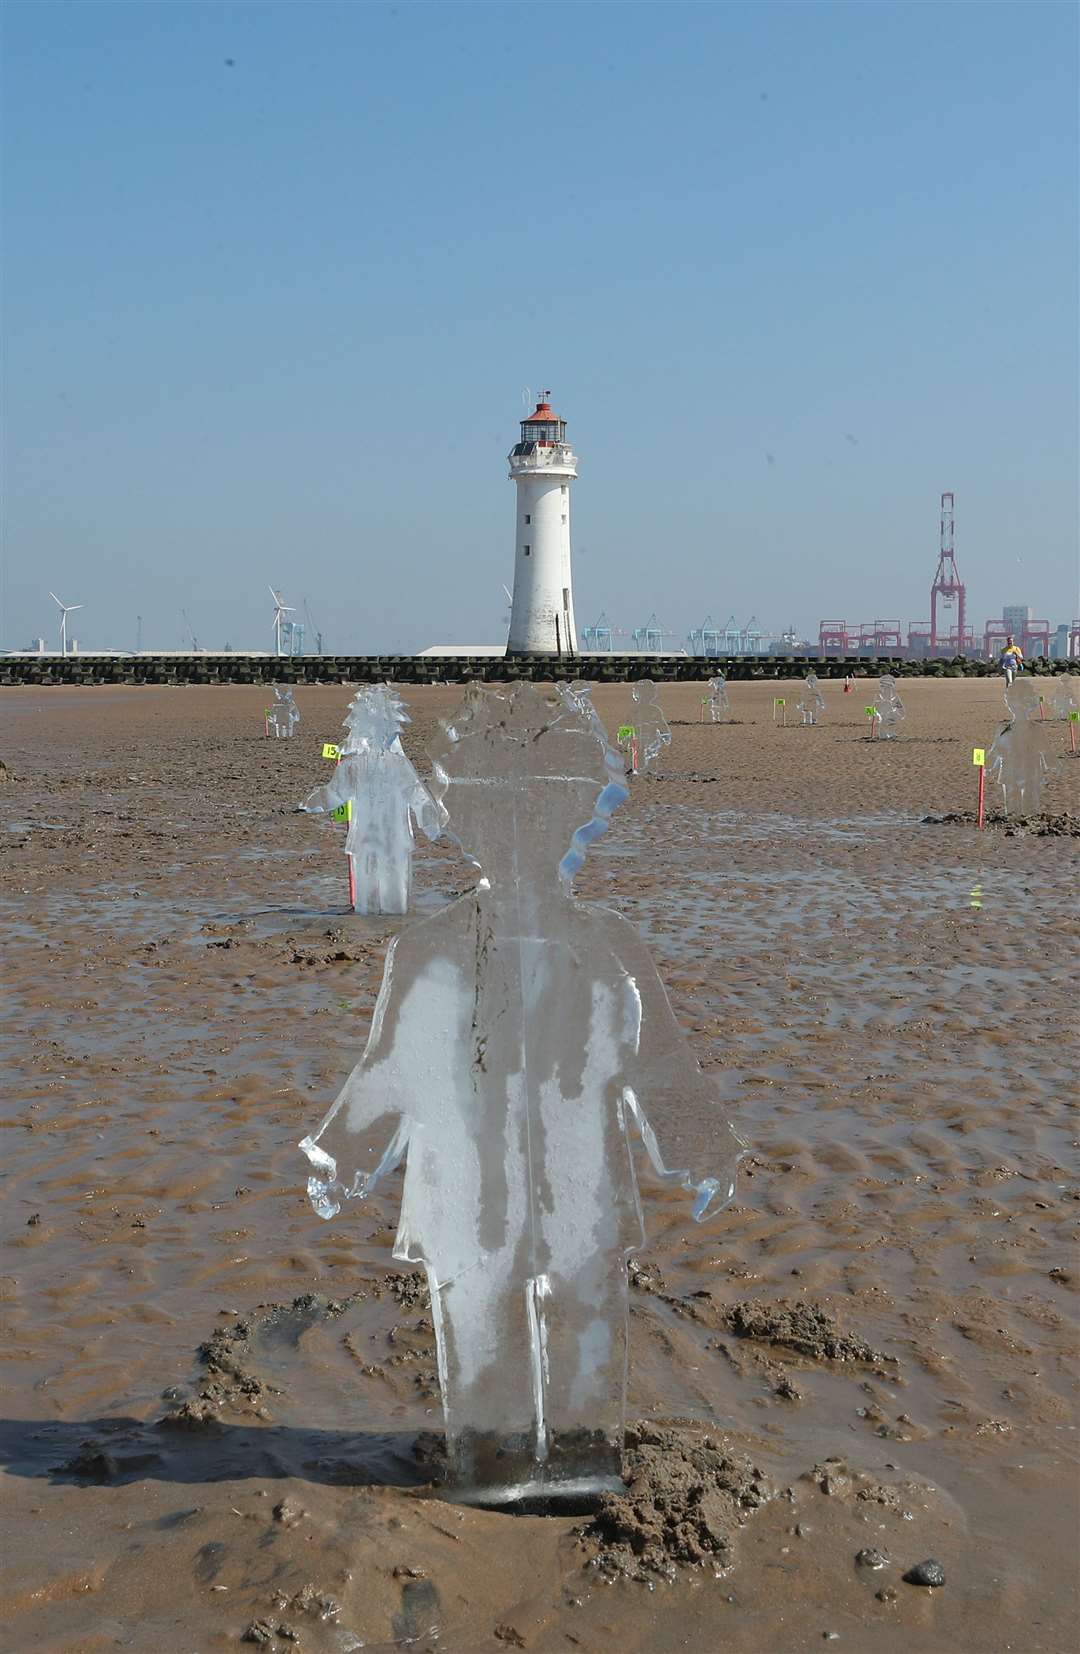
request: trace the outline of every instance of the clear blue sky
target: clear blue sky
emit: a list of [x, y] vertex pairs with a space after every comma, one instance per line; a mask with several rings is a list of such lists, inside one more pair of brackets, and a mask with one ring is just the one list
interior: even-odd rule
[[309, 608], [333, 650], [410, 650], [433, 641], [500, 642], [513, 553], [513, 490], [505, 469], [526, 387], [550, 386], [581, 460], [572, 515], [579, 624], [603, 610], [628, 630], [656, 610], [679, 643], [707, 612], [815, 634], [819, 619], [926, 618], [942, 488], [956, 491], [958, 559], [975, 621], [1022, 601], [1053, 622], [1074, 618], [1077, 581], [1077, 9], [1067, 4], [364, 4], [9, 4], [4, 23], [4, 646], [57, 630], [48, 588], [86, 608], [72, 620], [83, 647], [133, 646], [140, 613], [144, 645], [179, 646], [185, 607], [202, 645], [268, 646], [271, 581]]

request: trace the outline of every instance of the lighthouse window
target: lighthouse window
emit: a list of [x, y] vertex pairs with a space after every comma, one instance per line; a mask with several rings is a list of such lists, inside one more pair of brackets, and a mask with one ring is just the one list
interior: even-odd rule
[[525, 523], [530, 525], [531, 521], [531, 514], [525, 514]]
[[523, 548], [524, 554], [525, 556], [529, 556], [531, 553], [531, 549], [529, 545], [525, 545]]

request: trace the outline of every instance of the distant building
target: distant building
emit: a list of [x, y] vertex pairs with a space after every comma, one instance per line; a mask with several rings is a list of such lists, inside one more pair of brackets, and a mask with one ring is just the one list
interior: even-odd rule
[[1002, 625], [1015, 636], [1026, 631], [1032, 618], [1032, 608], [1027, 605], [1008, 605], [1003, 607], [1002, 614]]

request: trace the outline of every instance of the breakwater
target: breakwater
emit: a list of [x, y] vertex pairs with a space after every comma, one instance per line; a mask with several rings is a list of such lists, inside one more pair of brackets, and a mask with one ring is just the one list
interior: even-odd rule
[[[818, 659], [805, 655], [704, 657], [676, 655], [602, 654], [560, 657], [456, 657], [311, 655], [282, 657], [230, 654], [116, 656], [84, 653], [66, 656], [34, 655], [0, 658], [0, 686], [195, 685], [240, 684], [340, 684], [398, 682], [415, 684], [531, 681], [625, 682], [646, 678], [666, 682], [703, 682], [720, 672], [731, 681], [799, 678], [812, 671], [822, 678], [897, 676], [977, 677], [997, 674], [995, 663], [963, 658], [909, 661], [892, 657], [843, 656]], [[1039, 676], [1076, 669], [1077, 662], [1038, 660], [1030, 662], [1030, 671]]]

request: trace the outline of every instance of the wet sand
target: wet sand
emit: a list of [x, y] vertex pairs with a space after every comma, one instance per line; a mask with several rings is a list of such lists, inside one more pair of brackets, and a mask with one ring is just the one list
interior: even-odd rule
[[[390, 1258], [397, 1190], [328, 1226], [310, 1213], [296, 1140], [317, 1123], [363, 1047], [388, 940], [401, 923], [345, 915], [341, 830], [293, 807], [325, 774], [320, 743], [337, 737], [347, 689], [299, 689], [300, 736], [261, 739], [262, 690], [3, 690], [0, 703], [0, 883], [6, 1061], [0, 1218], [4, 1399], [0, 1436], [3, 1643], [12, 1649], [202, 1651], [237, 1646], [248, 1627], [271, 1648], [698, 1650], [793, 1654], [828, 1642], [858, 1654], [1065, 1654], [1075, 1640], [1077, 1219], [1077, 839], [924, 824], [922, 817], [974, 806], [973, 745], [988, 745], [1002, 713], [996, 680], [904, 681], [908, 720], [897, 742], [867, 741], [863, 691], [825, 682], [826, 721], [819, 729], [773, 728], [773, 684], [732, 684], [733, 725], [699, 725], [696, 686], [663, 689], [674, 742], [593, 851], [578, 891], [616, 906], [642, 928], [692, 1045], [750, 1147], [733, 1204], [697, 1228], [679, 1197], [647, 1194], [648, 1247], [633, 1270], [630, 1415], [665, 1443], [709, 1435], [746, 1473], [729, 1477], [727, 1549], [635, 1580], [617, 1566], [620, 1529], [581, 1538], [582, 1518], [514, 1517], [450, 1506], [429, 1487], [441, 1416], [424, 1295]], [[421, 847], [417, 859], [418, 909], [429, 912], [473, 881], [452, 847]], [[409, 691], [414, 756], [458, 690]], [[1065, 759], [1045, 808], [1080, 813], [1080, 759]], [[903, 1572], [933, 1556], [948, 1579], [937, 1591], [902, 1582]], [[596, 692], [609, 728], [628, 718], [628, 686]], [[314, 1293], [326, 1298], [277, 1315], [257, 1312]], [[1066, 725], [1052, 723], [1046, 750], [1067, 751]], [[890, 1558], [880, 1569], [854, 1558], [876, 1548]]]

